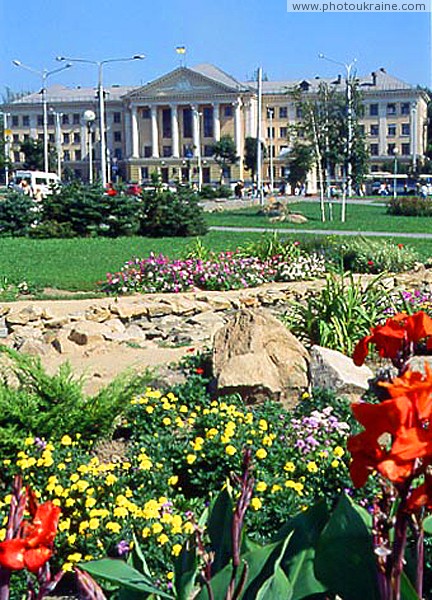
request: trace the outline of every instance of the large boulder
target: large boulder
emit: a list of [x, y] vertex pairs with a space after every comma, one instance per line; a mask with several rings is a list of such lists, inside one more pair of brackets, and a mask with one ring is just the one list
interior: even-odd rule
[[308, 387], [308, 352], [304, 347], [289, 331], [286, 327], [266, 310], [244, 308], [231, 315], [226, 325], [215, 333], [213, 348], [213, 372], [218, 395], [238, 392], [246, 402], [251, 403], [271, 398], [281, 401], [288, 408], [296, 403], [300, 392]]
[[351, 358], [335, 350], [322, 347], [316, 345], [311, 348], [310, 374], [312, 387], [324, 387], [350, 396], [363, 394], [369, 387], [369, 382], [374, 376], [370, 368], [365, 365], [359, 367], [355, 365]]

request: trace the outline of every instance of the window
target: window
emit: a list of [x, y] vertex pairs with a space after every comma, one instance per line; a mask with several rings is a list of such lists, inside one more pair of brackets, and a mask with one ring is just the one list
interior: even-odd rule
[[371, 172], [379, 172], [380, 170], [380, 165], [374, 164], [372, 165], [371, 166]]
[[114, 151], [114, 156], [117, 160], [121, 160], [122, 158], [122, 148], [115, 148]]
[[410, 113], [410, 103], [408, 102], [404, 102], [406, 103], [401, 103], [401, 115], [409, 115]]
[[186, 138], [191, 138], [192, 136], [192, 109], [190, 108], [187, 108], [183, 109], [183, 137]]
[[408, 123], [403, 123], [401, 126], [401, 134], [405, 136], [409, 136], [410, 134], [410, 124]]
[[223, 178], [230, 179], [231, 179], [231, 168], [228, 166], [225, 167], [224, 166], [222, 170]]
[[20, 162], [20, 152], [14, 152], [13, 154], [14, 158], [14, 162]]
[[369, 115], [372, 116], [378, 116], [378, 104], [374, 103], [375, 104], [370, 104], [369, 109]]
[[193, 147], [191, 145], [187, 144], [186, 144], [184, 145], [183, 146], [183, 156], [186, 158], [192, 158], [194, 155]]
[[63, 114], [62, 117], [62, 124], [64, 125], [68, 125], [69, 123], [69, 115], [67, 114]]
[[44, 141], [44, 134], [38, 134], [37, 139], [42, 142]]
[[13, 134], [13, 142], [15, 143], [19, 143], [20, 139], [19, 138], [19, 134]]
[[387, 145], [387, 155], [392, 156], [394, 155], [395, 147], [396, 149], [396, 145], [395, 143], [391, 143]]
[[280, 175], [282, 178], [286, 178], [289, 176], [290, 172], [290, 171], [289, 167], [283, 166], [280, 169]]
[[119, 112], [114, 112], [113, 115], [113, 123], [118, 124], [122, 123], [121, 122], [121, 113]]
[[63, 143], [65, 144], [69, 144], [70, 142], [70, 134], [68, 133], [64, 133], [63, 136]]
[[81, 142], [81, 137], [80, 133], [75, 132], [73, 136], [73, 143], [76, 144], [80, 144]]
[[148, 167], [141, 167], [141, 178], [142, 180], [146, 180], [149, 179], [149, 171]]
[[301, 106], [297, 106], [296, 109], [296, 117], [299, 119], [303, 118], [303, 111]]
[[19, 126], [19, 120], [18, 116], [14, 115], [13, 117], [12, 115], [12, 126], [17, 127]]
[[203, 183], [206, 184], [210, 184], [211, 182], [211, 172], [210, 167], [203, 167], [202, 171], [203, 179]]
[[24, 127], [29, 127], [30, 123], [30, 119], [28, 115], [24, 115], [22, 118], [22, 122]]
[[275, 127], [268, 127], [267, 130], [267, 137], [270, 138], [274, 138], [275, 136]]
[[279, 110], [279, 118], [288, 118], [288, 107], [280, 107]]
[[164, 145], [163, 148], [163, 157], [171, 157], [172, 155], [172, 146], [170, 145]]
[[163, 138], [171, 138], [172, 136], [171, 110], [172, 109], [163, 109], [162, 112], [162, 130]]
[[115, 131], [114, 134], [114, 142], [121, 142], [122, 140], [122, 138], [121, 131]]
[[141, 114], [143, 119], [150, 119], [151, 115], [151, 111], [149, 107], [145, 107], [147, 108], [143, 108]]
[[76, 161], [80, 161], [81, 159], [81, 150], [79, 149], [80, 150], [75, 150], [75, 159]]
[[233, 109], [232, 105], [226, 105], [224, 108], [224, 116], [227, 117], [231, 117], [233, 113]]
[[378, 156], [379, 152], [379, 148], [378, 144], [370, 144], [370, 155], [373, 156]]
[[74, 169], [75, 178], [80, 179], [82, 178], [82, 170], [80, 169]]
[[146, 158], [150, 158], [152, 155], [152, 147], [150, 146], [145, 146], [144, 149], [144, 157]]
[[387, 133], [389, 137], [395, 137], [396, 135], [396, 124], [389, 124]]
[[49, 133], [48, 138], [49, 143], [54, 143], [55, 141], [55, 135], [53, 133]]
[[25, 141], [28, 141], [30, 138], [29, 134], [24, 134], [23, 138], [24, 138]]
[[64, 150], [63, 155], [64, 162], [65, 161], [70, 161], [70, 151], [68, 150]]
[[45, 124], [44, 123], [43, 115], [37, 115], [37, 124], [40, 128], [41, 127]]
[[76, 125], [80, 124], [80, 114], [76, 113], [74, 113], [73, 116], [73, 124]]
[[370, 127], [370, 135], [373, 136], [378, 136], [379, 134], [379, 125], [377, 124], [371, 124]]
[[388, 103], [387, 106], [387, 115], [396, 115], [396, 104], [392, 103]]
[[213, 137], [214, 133], [213, 122], [213, 107], [204, 107], [202, 113], [203, 111], [203, 133], [204, 137], [209, 138]]
[[408, 143], [403, 143], [401, 146], [401, 154], [404, 156], [410, 155], [410, 144]]
[[203, 155], [206, 157], [212, 157], [213, 155], [213, 146], [211, 145], [204, 145], [204, 151]]
[[53, 126], [54, 124], [54, 116], [53, 114], [49, 114], [48, 117], [47, 121], [49, 126]]
[[279, 137], [282, 138], [287, 138], [288, 132], [288, 128], [286, 127], [281, 127], [279, 131]]

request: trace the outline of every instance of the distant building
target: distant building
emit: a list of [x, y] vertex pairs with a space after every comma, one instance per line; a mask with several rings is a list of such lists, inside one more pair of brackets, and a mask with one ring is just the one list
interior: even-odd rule
[[[197, 181], [198, 146], [201, 150], [203, 183], [217, 183], [220, 179], [220, 169], [212, 157], [212, 145], [224, 135], [231, 135], [235, 142], [240, 161], [228, 169], [224, 176], [227, 181], [248, 180], [250, 176], [243, 166], [244, 143], [246, 136], [257, 137], [257, 83], [241, 82], [209, 63], [193, 67], [180, 67], [143, 86], [113, 86], [105, 88], [106, 132], [109, 166], [113, 175], [117, 173], [127, 180], [148, 181], [153, 171], [159, 171], [164, 182], [180, 180]], [[427, 96], [425, 92], [394, 77], [379, 69], [368, 76], [359, 78], [359, 87], [364, 98], [365, 114], [361, 121], [370, 155], [371, 172], [382, 170], [382, 165], [392, 159], [396, 147], [399, 161], [410, 163], [423, 160], [426, 146]], [[100, 167], [98, 104], [96, 90], [89, 88], [70, 89], [59, 84], [47, 89], [49, 143], [54, 145], [56, 138], [54, 111], [60, 114], [61, 143], [63, 166], [71, 168], [77, 177], [88, 179], [89, 133], [93, 136], [94, 164], [96, 173]], [[301, 116], [294, 101], [287, 92], [300, 85], [305, 92], [313, 94], [322, 80], [344, 92], [345, 81], [339, 76], [336, 80], [327, 79], [268, 81], [263, 82], [263, 114], [262, 131], [269, 154], [273, 153], [275, 183], [283, 181], [287, 174], [285, 155], [289, 152], [289, 125], [299, 121]], [[9, 115], [9, 127], [12, 131], [11, 156], [15, 168], [21, 167], [23, 158], [18, 146], [27, 137], [43, 140], [43, 123], [41, 93], [34, 93], [2, 107]], [[83, 112], [89, 108], [96, 113], [93, 131], [89, 131], [83, 119]], [[269, 157], [264, 163], [264, 178], [269, 179]], [[316, 187], [315, 178], [311, 173], [310, 187]], [[270, 127], [268, 108], [272, 108], [272, 123]]]

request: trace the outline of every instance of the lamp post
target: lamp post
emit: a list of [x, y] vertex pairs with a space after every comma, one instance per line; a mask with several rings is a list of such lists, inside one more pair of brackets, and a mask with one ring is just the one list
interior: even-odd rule
[[44, 171], [49, 172], [48, 149], [48, 126], [47, 103], [47, 97], [46, 80], [52, 75], [60, 72], [72, 67], [72, 64], [68, 63], [62, 67], [49, 71], [47, 69], [37, 70], [24, 64], [19, 60], [14, 59], [12, 62], [15, 66], [20, 67], [33, 73], [41, 77], [42, 83], [42, 90], [41, 88], [43, 111], [43, 131], [44, 153]]
[[[354, 59], [349, 63], [344, 63], [328, 57], [321, 53], [320, 52], [319, 57], [320, 58], [341, 66], [345, 68], [346, 74], [346, 93], [347, 115], [347, 135], [346, 158], [346, 176], [347, 194], [349, 198], [352, 197], [352, 154], [353, 134], [352, 111], [352, 93], [351, 78], [352, 70], [358, 60]], [[345, 222], [346, 203], [343, 200], [342, 207], [342, 213], [341, 218], [342, 222]]]
[[61, 56], [59, 56], [55, 59], [59, 61], [77, 62], [97, 65], [98, 69], [98, 92], [99, 114], [100, 143], [101, 163], [101, 179], [103, 187], [105, 187], [107, 183], [107, 159], [105, 131], [105, 107], [103, 81], [103, 66], [106, 64], [116, 62], [127, 62], [137, 60], [141, 60], [146, 57], [142, 54], [137, 54], [131, 57], [108, 59], [97, 61], [88, 59], [72, 58]]
[[195, 115], [197, 131], [197, 135], [198, 143], [196, 150], [197, 161], [198, 175], [198, 191], [201, 192], [202, 188], [202, 165], [201, 142], [201, 121], [202, 113], [195, 109], [194, 111]]
[[57, 175], [61, 181], [61, 155], [62, 151], [61, 136], [61, 127], [60, 120], [64, 113], [57, 112], [52, 108], [50, 108], [50, 113], [54, 116], [55, 122], [55, 140], [56, 144], [57, 164]]
[[83, 114], [83, 119], [86, 124], [87, 128], [88, 154], [89, 158], [89, 183], [92, 184], [93, 182], [93, 156], [92, 133], [92, 126], [96, 118], [94, 111], [90, 110], [86, 110]]
[[5, 164], [5, 183], [7, 187], [9, 183], [9, 169], [10, 151], [11, 131], [8, 127], [8, 118], [11, 114], [7, 112], [0, 112], [3, 116], [3, 128], [4, 142]]
[[399, 153], [399, 151], [397, 147], [396, 146], [393, 150], [394, 160], [394, 168], [393, 189], [393, 198], [396, 199], [397, 197], [397, 172], [398, 168], [397, 161], [397, 157]]
[[270, 135], [269, 134], [270, 146], [270, 193], [273, 193], [274, 185], [274, 168], [273, 164], [274, 146], [273, 142], [274, 138], [273, 133], [273, 123], [274, 109], [267, 106], [267, 112], [269, 120], [270, 125], [269, 129]]

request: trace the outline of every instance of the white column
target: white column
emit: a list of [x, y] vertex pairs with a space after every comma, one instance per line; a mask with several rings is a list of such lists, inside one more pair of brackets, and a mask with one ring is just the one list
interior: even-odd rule
[[200, 154], [200, 130], [199, 115], [198, 106], [194, 105], [191, 106], [192, 112], [192, 123], [193, 135], [194, 157], [198, 157]]
[[31, 138], [36, 139], [37, 137], [37, 115], [33, 113], [29, 115], [29, 123], [30, 121], [29, 133]]
[[126, 158], [132, 157], [132, 125], [131, 114], [130, 110], [126, 110], [124, 117], [125, 137], [125, 148]]
[[137, 109], [136, 105], [131, 107], [132, 131], [132, 158], [139, 158], [139, 139], [138, 126]]
[[246, 104], [246, 137], [256, 137], [256, 132], [257, 126], [256, 128], [255, 107], [255, 103], [251, 97]]
[[220, 139], [220, 104], [218, 103], [213, 103], [213, 123], [214, 137], [215, 141], [219, 141]]
[[383, 103], [379, 103], [379, 156], [387, 155], [387, 108], [386, 103], [382, 102]]
[[157, 111], [157, 106], [151, 106], [151, 119], [152, 141], [152, 155], [155, 159], [159, 157], [159, 134], [158, 130]]
[[[87, 128], [86, 124], [82, 121], [81, 123], [80, 130], [80, 141], [81, 139], [80, 146], [81, 150], [82, 160], [86, 157], [88, 148], [87, 137]], [[61, 136], [61, 126], [60, 128], [60, 138]]]
[[241, 108], [242, 105], [240, 97], [235, 104], [234, 125], [235, 137], [236, 149], [237, 155], [241, 157], [243, 154], [242, 140], [241, 131], [241, 119], [242, 115]]
[[417, 162], [418, 147], [417, 122], [418, 124], [417, 117], [417, 103], [413, 102], [411, 106], [410, 131], [410, 138], [412, 161], [413, 166], [415, 169]]
[[179, 136], [178, 113], [178, 109], [177, 105], [171, 105], [171, 111], [172, 133], [172, 156], [176, 158], [180, 157], [179, 140]]

